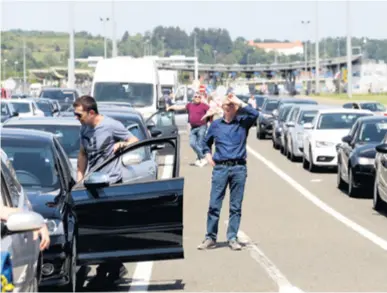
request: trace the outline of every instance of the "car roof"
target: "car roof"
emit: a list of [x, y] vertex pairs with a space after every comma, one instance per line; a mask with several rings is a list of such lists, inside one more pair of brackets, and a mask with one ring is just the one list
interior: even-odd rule
[[293, 106], [301, 107], [300, 108], [301, 111], [306, 110], [312, 110], [335, 109], [337, 108], [337, 106], [331, 105], [312, 104], [311, 104], [293, 104]]
[[329, 109], [319, 109], [319, 113], [323, 114], [326, 113], [361, 113], [374, 114], [371, 111], [367, 110], [358, 109], [354, 109], [336, 108], [333, 108]]
[[107, 111], [101, 110], [101, 112], [102, 114], [112, 118], [116, 117], [129, 118], [143, 120], [143, 118], [141, 114], [137, 112], [131, 112], [113, 111]]
[[54, 134], [48, 132], [37, 130], [26, 129], [20, 128], [6, 128], [2, 127], [1, 130], [1, 138], [20, 139], [25, 142], [32, 141], [39, 141], [44, 142], [51, 143], [54, 137]]
[[[4, 122], [4, 125], [62, 125], [75, 126], [79, 126], [81, 125], [79, 121], [73, 117], [14, 117]], [[68, 119], [71, 118], [73, 119]]]
[[358, 119], [361, 122], [376, 122], [383, 121], [387, 122], [387, 117], [385, 116], [378, 116], [374, 115], [376, 116], [370, 116], [362, 117]]
[[11, 102], [14, 103], [12, 102], [19, 103], [33, 103], [33, 100], [31, 99], [27, 99], [27, 98], [25, 99], [8, 99], [7, 102]]
[[372, 103], [383, 104], [381, 102], [375, 101], [370, 101], [365, 100], [361, 101], [358, 101], [354, 103], [363, 104], [368, 103]]

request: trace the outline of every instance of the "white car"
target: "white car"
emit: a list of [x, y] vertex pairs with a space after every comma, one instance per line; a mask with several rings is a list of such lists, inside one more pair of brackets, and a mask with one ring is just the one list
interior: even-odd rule
[[38, 106], [34, 100], [26, 99], [11, 99], [7, 100], [3, 100], [9, 103], [11, 103], [13, 107], [18, 114], [19, 117], [45, 117], [44, 113]]
[[346, 136], [353, 125], [359, 117], [369, 116], [373, 116], [374, 114], [368, 110], [347, 109], [341, 108], [337, 108], [333, 109], [320, 109], [311, 123], [305, 123], [304, 126], [303, 151], [303, 167], [311, 172], [315, 171], [317, 167], [337, 167], [337, 153], [336, 146], [342, 142], [342, 137]]

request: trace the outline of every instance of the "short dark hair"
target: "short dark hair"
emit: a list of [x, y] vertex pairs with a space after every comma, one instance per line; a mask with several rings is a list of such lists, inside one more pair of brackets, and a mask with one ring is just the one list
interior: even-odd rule
[[91, 96], [87, 95], [83, 95], [75, 100], [73, 104], [74, 109], [75, 108], [81, 106], [82, 106], [83, 110], [88, 112], [91, 110], [92, 110], [97, 114], [99, 114], [96, 100]]

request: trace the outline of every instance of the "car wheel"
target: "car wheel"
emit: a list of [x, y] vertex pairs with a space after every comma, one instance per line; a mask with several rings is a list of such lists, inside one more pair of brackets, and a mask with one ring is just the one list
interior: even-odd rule
[[316, 171], [317, 168], [316, 167], [313, 163], [313, 158], [311, 149], [309, 149], [309, 163], [308, 168], [309, 172], [313, 172], [312, 173]]
[[296, 158], [294, 155], [293, 151], [293, 147], [292, 140], [290, 140], [289, 143], [289, 156], [288, 156], [290, 161], [293, 162], [295, 162]]
[[378, 185], [377, 180], [375, 180], [373, 194], [373, 209], [379, 212], [382, 212], [386, 210], [386, 204], [380, 197], [378, 189]]
[[74, 236], [72, 243], [73, 243], [72, 248], [71, 260], [69, 272], [69, 278], [70, 278], [69, 282], [66, 286], [66, 292], [78, 292], [76, 291], [77, 287], [77, 272], [76, 268], [77, 254], [76, 237]]
[[358, 193], [358, 189], [354, 184], [353, 173], [351, 168], [349, 165], [348, 170], [348, 195], [351, 197], [355, 197]]
[[343, 190], [345, 185], [345, 183], [342, 178], [341, 173], [342, 172], [341, 169], [341, 164], [339, 159], [337, 169], [337, 188], [341, 190]]
[[257, 124], [257, 138], [260, 139], [260, 140], [265, 138], [265, 136], [262, 132], [261, 129], [260, 124]]

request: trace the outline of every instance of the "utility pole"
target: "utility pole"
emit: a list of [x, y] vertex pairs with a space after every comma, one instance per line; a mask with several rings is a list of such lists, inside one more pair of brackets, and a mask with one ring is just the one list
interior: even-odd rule
[[113, 27], [112, 34], [112, 57], [117, 57], [118, 54], [117, 49], [116, 29], [115, 11], [115, 2], [116, 1], [112, 0], [112, 29]]
[[351, 34], [351, 22], [350, 5], [350, 1], [348, 0], [346, 2], [347, 32], [347, 90], [348, 98], [352, 99], [352, 53]]
[[[307, 79], [306, 82], [306, 87], [308, 93], [308, 87], [309, 89], [308, 82], [308, 76], [309, 78], [308, 69], [308, 51], [308, 47], [307, 43], [308, 41], [308, 37], [306, 37], [305, 40], [304, 50], [306, 51], [304, 52], [305, 58], [305, 70]], [[308, 21], [301, 21], [302, 24], [305, 25], [306, 29], [306, 33], [308, 30], [308, 26], [310, 23], [309, 19]]]
[[320, 80], [319, 73], [320, 69], [319, 62], [320, 64], [319, 57], [319, 24], [318, 1], [316, 1], [315, 10], [316, 8], [316, 21], [315, 25], [316, 35], [315, 54], [315, 94], [319, 95], [320, 93]]
[[25, 93], [26, 89], [27, 80], [26, 73], [26, 42], [24, 37], [23, 42], [23, 93]]
[[196, 44], [197, 41], [196, 36], [196, 32], [195, 31], [193, 32], [194, 36], [194, 57], [197, 57], [197, 42]]
[[69, 4], [69, 26], [70, 24], [69, 33], [69, 49], [68, 70], [68, 82], [67, 87], [70, 88], [75, 88], [75, 67], [74, 46], [74, 2], [70, 1]]
[[106, 60], [107, 56], [107, 37], [106, 22], [109, 21], [109, 17], [105, 18], [100, 17], [100, 21], [103, 23], [104, 37], [104, 57]]

